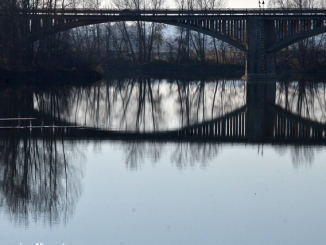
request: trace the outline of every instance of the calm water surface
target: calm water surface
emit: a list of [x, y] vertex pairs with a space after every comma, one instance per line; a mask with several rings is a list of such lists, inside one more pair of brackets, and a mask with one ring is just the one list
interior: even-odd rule
[[326, 144], [325, 133], [326, 88], [324, 83], [314, 83], [304, 80], [247, 84], [238, 80], [198, 81], [174, 81], [147, 79], [128, 79], [123, 81], [111, 80], [85, 87], [64, 87], [54, 90], [29, 88], [18, 92], [10, 89], [2, 90], [1, 97], [4, 102], [0, 112], [0, 216], [0, 244], [12, 245], [41, 243], [45, 245], [114, 244], [209, 244], [326, 244], [326, 211]]

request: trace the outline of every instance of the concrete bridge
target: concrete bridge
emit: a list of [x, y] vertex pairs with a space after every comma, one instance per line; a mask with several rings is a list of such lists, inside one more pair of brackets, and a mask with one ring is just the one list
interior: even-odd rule
[[[205, 34], [221, 40], [230, 44], [242, 51], [246, 52], [246, 69], [245, 74], [246, 78], [267, 78], [275, 76], [276, 62], [276, 52], [290, 45], [310, 37], [326, 32], [326, 9], [237, 9], [191, 10], [175, 10], [171, 9], [151, 10], [134, 10], [128, 9], [120, 10], [100, 9], [96, 10], [92, 9], [69, 9], [47, 9], [28, 11], [21, 10], [20, 15], [24, 18], [28, 18], [30, 24], [31, 40], [36, 40], [41, 38], [46, 35], [82, 26], [109, 22], [126, 21], [141, 21], [156, 22], [185, 28]], [[3, 18], [5, 15], [0, 13]]]

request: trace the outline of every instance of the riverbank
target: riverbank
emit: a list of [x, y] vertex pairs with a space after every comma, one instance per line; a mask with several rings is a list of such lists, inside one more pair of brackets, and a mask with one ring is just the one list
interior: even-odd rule
[[27, 70], [25, 71], [21, 70], [17, 71], [13, 70], [8, 70], [0, 69], [0, 87], [7, 86], [52, 86], [68, 84], [88, 84], [92, 82], [95, 82], [101, 79], [103, 75], [100, 71], [97, 71], [93, 69], [57, 69], [59, 70], [51, 69], [47, 69]]
[[228, 78], [241, 77], [245, 71], [245, 67], [242, 65], [228, 64], [224, 64], [202, 63], [196, 62], [177, 64], [169, 62], [161, 61], [156, 61], [148, 64], [138, 65], [115, 63], [110, 63], [103, 65], [103, 69], [106, 76], [115, 77], [138, 76], [146, 76], [160, 78], [171, 78], [175, 77], [182, 78], [210, 78], [223, 77]]
[[[207, 80], [221, 78], [228, 78], [232, 79], [239, 78], [245, 73], [245, 69], [244, 65], [232, 64], [220, 64], [192, 62], [177, 64], [171, 62], [161, 61], [156, 61], [148, 64], [136, 65], [120, 62], [105, 64], [95, 69], [86, 68], [70, 69], [40, 68], [33, 70], [21, 70], [17, 71], [0, 69], [0, 87], [29, 86], [51, 87], [61, 85], [89, 85], [103, 78], [151, 77], [161, 79], [185, 79], [198, 80], [203, 79]], [[294, 69], [288, 70], [278, 69], [278, 77], [282, 80], [287, 79], [299, 80], [308, 76], [310, 80], [320, 81], [325, 78], [326, 67], [320, 67], [317, 69], [302, 71], [298, 71]]]

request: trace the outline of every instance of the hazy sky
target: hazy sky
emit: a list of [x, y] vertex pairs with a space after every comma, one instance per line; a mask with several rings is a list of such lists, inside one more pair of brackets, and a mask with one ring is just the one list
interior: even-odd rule
[[[229, 0], [229, 2], [228, 7], [235, 8], [258, 8], [258, 1], [260, 0]], [[268, 0], [265, 0], [265, 7], [267, 4]]]

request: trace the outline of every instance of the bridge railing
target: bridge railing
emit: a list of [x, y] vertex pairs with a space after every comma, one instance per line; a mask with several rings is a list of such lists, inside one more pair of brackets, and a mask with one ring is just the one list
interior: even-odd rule
[[275, 15], [279, 16], [290, 15], [301, 15], [305, 16], [318, 15], [326, 15], [326, 9], [315, 8], [313, 9], [301, 9], [293, 8], [289, 9], [271, 8], [256, 8], [246, 9], [238, 8], [232, 9], [228, 8], [224, 9], [170, 9], [145, 9], [141, 10], [137, 9], [101, 9], [79, 8], [66, 8], [62, 9], [58, 8], [56, 9], [44, 9], [25, 11], [21, 10], [20, 13], [47, 15], [52, 14], [63, 14], [67, 15], [71, 14], [78, 15], [100, 15], [98, 16], [107, 15], [118, 15], [131, 16], [138, 15], [142, 16], [165, 15], [177, 16], [182, 15], [203, 15], [208, 16], [230, 15], [234, 16], [236, 15], [240, 16], [257, 15]]

